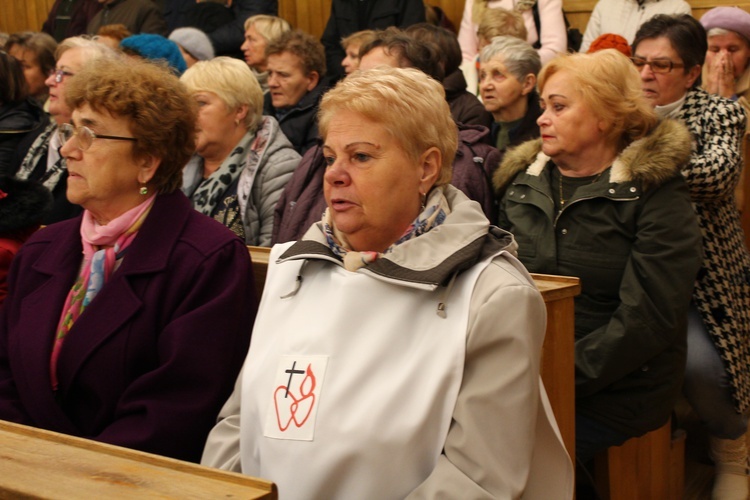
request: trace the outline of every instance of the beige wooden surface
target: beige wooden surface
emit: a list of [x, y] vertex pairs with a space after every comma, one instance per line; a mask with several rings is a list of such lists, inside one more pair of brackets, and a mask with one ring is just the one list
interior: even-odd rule
[[266, 481], [197, 465], [190, 463], [7, 422], [0, 422], [0, 498], [111, 499], [201, 499], [216, 498], [277, 499], [276, 486]]
[[542, 355], [541, 375], [567, 451], [575, 464], [575, 372], [574, 355], [575, 349], [574, 326], [574, 297], [580, 294], [580, 282], [579, 278], [535, 274], [531, 274], [544, 299], [547, 313], [547, 323]]
[[[547, 312], [547, 325], [542, 357], [542, 378], [563, 439], [571, 458], [575, 460], [575, 378], [574, 355], [574, 297], [580, 293], [580, 283], [579, 278], [534, 274], [533, 278], [544, 299]], [[267, 268], [270, 249], [261, 247], [248, 247], [252, 259], [258, 297], [261, 296]]]

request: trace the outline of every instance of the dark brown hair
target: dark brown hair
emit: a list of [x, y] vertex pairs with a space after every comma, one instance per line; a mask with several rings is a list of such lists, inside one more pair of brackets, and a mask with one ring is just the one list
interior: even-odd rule
[[6, 52], [0, 50], [0, 105], [23, 101], [28, 95], [28, 85], [24, 76], [22, 67], [17, 60]]

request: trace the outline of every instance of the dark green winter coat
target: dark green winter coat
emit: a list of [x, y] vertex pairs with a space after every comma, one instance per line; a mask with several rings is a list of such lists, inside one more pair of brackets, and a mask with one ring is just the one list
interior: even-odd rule
[[678, 172], [690, 155], [690, 134], [682, 124], [669, 120], [660, 123], [648, 136], [629, 145], [603, 174], [590, 184], [579, 187], [558, 215], [553, 198], [558, 193], [550, 187], [550, 171], [557, 166], [541, 150], [541, 140], [530, 141], [507, 153], [494, 179], [495, 188], [501, 197], [499, 224], [513, 233], [519, 243], [519, 257], [531, 272], [581, 277], [582, 292], [575, 302], [576, 411], [629, 435], [636, 436], [663, 425], [669, 417], [682, 383], [686, 354], [686, 318], [692, 290], [701, 262], [701, 236], [686, 184]]

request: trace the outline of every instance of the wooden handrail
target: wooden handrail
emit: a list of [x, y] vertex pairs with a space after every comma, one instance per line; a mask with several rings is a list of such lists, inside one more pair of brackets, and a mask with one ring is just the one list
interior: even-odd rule
[[8, 422], [0, 421], [0, 441], [2, 448], [0, 455], [0, 498], [44, 498], [67, 499], [94, 498], [218, 498], [277, 499], [277, 490], [273, 483], [248, 476], [219, 470], [165, 457]]

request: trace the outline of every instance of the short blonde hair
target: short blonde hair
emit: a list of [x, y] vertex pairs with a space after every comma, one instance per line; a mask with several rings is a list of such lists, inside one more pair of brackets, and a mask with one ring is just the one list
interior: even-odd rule
[[401, 145], [410, 157], [417, 161], [422, 154], [431, 147], [439, 148], [442, 156], [441, 170], [435, 185], [449, 184], [452, 174], [452, 163], [457, 149], [458, 139], [457, 127], [451, 116], [442, 85], [419, 70], [408, 68], [394, 68], [381, 67], [370, 70], [354, 72], [322, 97], [318, 118], [321, 137], [325, 138], [335, 113], [342, 110], [358, 113], [383, 126]]
[[341, 39], [341, 47], [345, 50], [351, 45], [355, 45], [359, 47], [363, 46], [375, 38], [375, 31], [368, 29], [353, 33]]
[[275, 16], [260, 14], [262, 15], [255, 15], [247, 18], [244, 24], [244, 30], [246, 31], [253, 25], [255, 29], [267, 42], [273, 41], [286, 32], [291, 31], [291, 26], [285, 19]]
[[638, 71], [628, 58], [615, 49], [606, 49], [590, 54], [574, 54], [560, 55], [543, 67], [538, 80], [539, 91], [542, 92], [546, 83], [553, 75], [565, 72], [572, 80], [571, 86], [581, 93], [583, 99], [594, 113], [610, 127], [606, 137], [610, 140], [618, 140], [620, 150], [633, 141], [646, 136], [657, 124], [658, 118], [651, 106], [642, 95], [641, 82]]
[[483, 14], [477, 30], [477, 37], [482, 38], [489, 42], [495, 37], [500, 36], [511, 36], [526, 41], [528, 37], [527, 29], [521, 13], [517, 11], [513, 11], [501, 8], [487, 9]]
[[220, 56], [210, 60], [197, 62], [182, 75], [181, 80], [191, 93], [204, 91], [213, 93], [219, 97], [229, 109], [234, 110], [243, 105], [247, 105], [249, 109], [243, 124], [249, 132], [254, 133], [262, 120], [263, 106], [263, 92], [257, 80], [248, 66], [240, 60], [224, 56]]

